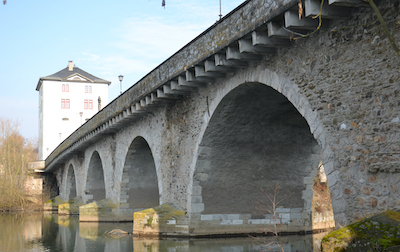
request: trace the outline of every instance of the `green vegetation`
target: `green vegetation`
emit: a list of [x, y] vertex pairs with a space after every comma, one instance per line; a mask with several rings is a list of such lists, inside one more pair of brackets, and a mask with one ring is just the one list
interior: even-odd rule
[[28, 173], [27, 168], [28, 163], [37, 159], [35, 150], [36, 146], [33, 142], [28, 141], [19, 133], [18, 126], [18, 122], [7, 120], [0, 118], [0, 211], [6, 211], [28, 207], [31, 203], [30, 198], [25, 189], [25, 185]]
[[400, 245], [400, 213], [395, 211], [387, 210], [386, 212], [376, 215], [331, 232], [323, 238], [322, 243], [323, 251], [380, 251], [384, 251], [391, 247]]

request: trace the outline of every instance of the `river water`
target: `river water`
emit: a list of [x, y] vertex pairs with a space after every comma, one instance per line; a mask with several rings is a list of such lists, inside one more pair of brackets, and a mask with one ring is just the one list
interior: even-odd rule
[[[192, 251], [197, 252], [210, 251], [235, 252], [258, 251], [282, 251], [273, 238], [264, 238], [260, 239], [250, 238], [202, 239], [162, 239], [140, 238], [128, 236], [114, 237], [104, 234], [116, 228], [126, 231], [132, 232], [132, 223], [109, 223], [105, 224], [91, 223], [80, 223], [78, 217], [59, 216], [54, 214], [33, 213], [35, 214], [0, 214], [0, 252], [6, 252], [10, 251], [27, 252], [55, 251], [60, 252], [120, 252], [124, 251], [165, 252], [175, 252]], [[285, 252], [304, 251], [319, 251], [319, 246], [322, 235], [291, 236], [279, 237], [279, 242]]]

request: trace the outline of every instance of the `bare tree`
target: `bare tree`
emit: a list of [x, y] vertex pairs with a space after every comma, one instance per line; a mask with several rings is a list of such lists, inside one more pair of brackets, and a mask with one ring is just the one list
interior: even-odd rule
[[24, 186], [27, 174], [27, 166], [28, 162], [35, 160], [36, 153], [35, 152], [35, 145], [31, 142], [27, 141], [19, 132], [18, 127], [19, 126], [18, 122], [2, 119], [0, 117], [0, 209], [6, 209], [22, 207], [25, 204], [26, 198]]

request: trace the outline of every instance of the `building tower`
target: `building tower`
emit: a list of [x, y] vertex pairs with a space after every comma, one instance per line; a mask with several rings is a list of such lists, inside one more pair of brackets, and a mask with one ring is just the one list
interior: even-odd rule
[[39, 160], [45, 160], [48, 156], [60, 143], [101, 109], [101, 104], [106, 105], [108, 102], [108, 87], [111, 82], [94, 76], [74, 66], [70, 60], [68, 66], [55, 74], [40, 78], [36, 88], [39, 93]]

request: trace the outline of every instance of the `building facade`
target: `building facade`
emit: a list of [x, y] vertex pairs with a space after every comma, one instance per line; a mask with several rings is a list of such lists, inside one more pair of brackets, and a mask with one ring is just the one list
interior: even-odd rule
[[36, 88], [39, 93], [39, 160], [45, 160], [48, 155], [65, 139], [100, 110], [108, 103], [108, 87], [111, 82], [92, 75], [74, 66], [70, 60], [68, 66], [55, 74], [40, 78]]

